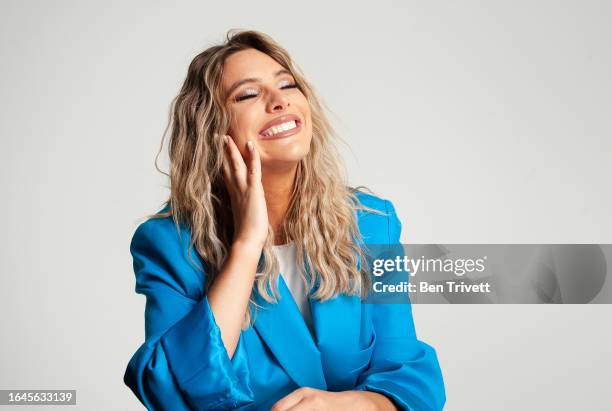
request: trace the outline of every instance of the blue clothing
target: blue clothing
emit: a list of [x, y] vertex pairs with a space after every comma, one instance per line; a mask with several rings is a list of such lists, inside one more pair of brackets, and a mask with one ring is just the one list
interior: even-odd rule
[[[188, 229], [182, 227], [179, 238], [172, 218], [149, 219], [137, 228], [130, 245], [136, 279], [136, 292], [146, 296], [145, 321], [145, 341], [131, 358], [124, 376], [124, 381], [147, 408], [153, 410], [201, 410], [218, 409], [267, 410], [277, 401], [297, 388], [306, 386], [329, 391], [366, 390], [384, 394], [401, 410], [442, 410], [446, 399], [443, 379], [435, 349], [416, 338], [410, 304], [364, 304], [358, 296], [340, 295], [325, 302], [309, 299], [315, 336], [311, 335], [281, 275], [278, 284], [281, 298], [277, 304], [265, 302], [257, 293], [254, 297], [263, 308], [257, 309], [254, 325], [241, 332], [235, 353], [230, 360], [221, 339], [220, 332], [205, 294], [203, 273], [190, 264], [187, 253], [190, 238]], [[366, 193], [357, 193], [363, 205], [388, 213], [381, 215], [359, 210], [357, 214], [359, 228], [365, 244], [396, 244], [400, 242], [401, 224], [391, 202]], [[202, 261], [194, 248], [191, 255], [203, 268]]]

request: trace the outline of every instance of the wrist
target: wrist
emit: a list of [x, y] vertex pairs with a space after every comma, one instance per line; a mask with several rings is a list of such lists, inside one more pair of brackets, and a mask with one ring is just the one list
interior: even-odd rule
[[365, 411], [376, 411], [391, 410], [396, 411], [397, 409], [389, 398], [381, 394], [374, 392], [363, 390], [348, 391], [355, 396], [354, 401], [360, 405], [358, 409]]
[[230, 256], [238, 256], [242, 259], [244, 258], [252, 260], [258, 262], [262, 252], [263, 246], [257, 244], [251, 241], [243, 240], [235, 240], [232, 244], [230, 250]]
[[356, 390], [351, 390], [349, 391], [344, 391], [343, 394], [345, 394], [347, 403], [349, 403], [352, 409], [362, 411], [374, 411], [378, 410], [376, 402], [364, 391]]

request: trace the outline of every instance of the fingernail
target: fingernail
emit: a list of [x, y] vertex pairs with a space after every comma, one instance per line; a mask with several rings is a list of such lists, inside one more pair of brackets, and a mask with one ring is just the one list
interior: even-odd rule
[[224, 144], [227, 144], [229, 140], [228, 141], [228, 136], [226, 135], [223, 136]]
[[252, 141], [248, 141], [247, 143], [247, 147], [249, 150], [250, 151], [254, 150], [253, 149], [253, 145]]

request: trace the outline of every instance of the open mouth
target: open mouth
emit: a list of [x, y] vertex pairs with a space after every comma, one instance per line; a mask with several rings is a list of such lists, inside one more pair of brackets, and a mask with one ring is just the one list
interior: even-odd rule
[[294, 134], [301, 129], [301, 124], [300, 120], [290, 120], [280, 124], [270, 127], [261, 132], [260, 134], [263, 139], [270, 139], [284, 137]]

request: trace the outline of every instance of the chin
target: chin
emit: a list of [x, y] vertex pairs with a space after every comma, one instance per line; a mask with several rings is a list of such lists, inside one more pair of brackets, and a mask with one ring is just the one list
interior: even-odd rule
[[277, 162], [282, 163], [299, 162], [308, 155], [309, 151], [309, 147], [300, 145], [290, 145], [283, 147], [279, 147], [276, 149], [270, 150], [266, 150], [266, 153], [262, 155], [262, 164], [265, 162]]
[[305, 158], [305, 155], [301, 156], [287, 156], [269, 157], [264, 160], [262, 157], [262, 168], [275, 169], [292, 169], [298, 165], [301, 160]]

